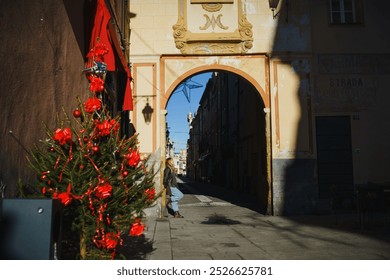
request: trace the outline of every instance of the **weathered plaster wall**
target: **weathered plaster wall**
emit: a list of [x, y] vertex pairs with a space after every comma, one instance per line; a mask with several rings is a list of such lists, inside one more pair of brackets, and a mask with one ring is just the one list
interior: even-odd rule
[[[63, 106], [67, 113], [71, 114], [77, 103], [75, 97], [88, 95], [87, 88], [88, 84], [81, 72], [84, 67], [84, 57], [76, 38], [63, 1], [38, 1], [4, 0], [0, 2], [0, 27], [1, 41], [0, 60], [2, 64], [0, 71], [1, 80], [0, 85], [1, 102], [0, 109], [0, 180], [6, 184], [6, 195], [10, 197], [15, 196], [17, 192], [17, 183], [20, 178], [24, 184], [31, 184], [35, 178], [30, 170], [26, 165], [27, 150], [46, 137], [44, 127], [44, 123], [54, 130], [57, 111], [61, 114]], [[73, 4], [73, 9], [83, 8], [83, 1]], [[79, 26], [82, 30], [84, 26]]]

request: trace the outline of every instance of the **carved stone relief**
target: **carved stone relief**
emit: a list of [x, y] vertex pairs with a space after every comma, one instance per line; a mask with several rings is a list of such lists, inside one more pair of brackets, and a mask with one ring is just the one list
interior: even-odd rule
[[173, 32], [176, 48], [180, 50], [182, 54], [233, 54], [246, 53], [253, 45], [253, 41], [252, 24], [247, 20], [242, 2], [242, 0], [219, 0], [211, 1], [193, 0], [189, 1], [183, 0], [178, 0], [179, 10], [179, 14], [177, 22], [173, 27]]

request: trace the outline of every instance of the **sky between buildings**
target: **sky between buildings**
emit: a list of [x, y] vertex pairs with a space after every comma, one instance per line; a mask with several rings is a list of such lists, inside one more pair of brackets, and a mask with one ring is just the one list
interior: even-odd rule
[[187, 121], [187, 117], [190, 112], [194, 115], [197, 111], [199, 104], [199, 102], [205, 89], [207, 82], [211, 76], [211, 72], [199, 74], [188, 79], [185, 84], [179, 85], [170, 98], [167, 107], [168, 114], [167, 115], [167, 121], [168, 129], [170, 133], [169, 137], [174, 143], [175, 153], [179, 153], [181, 150], [186, 149], [187, 143], [189, 136], [189, 125]]

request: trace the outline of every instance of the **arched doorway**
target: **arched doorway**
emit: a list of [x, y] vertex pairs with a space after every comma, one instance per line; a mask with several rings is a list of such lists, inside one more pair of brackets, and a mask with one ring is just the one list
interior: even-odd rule
[[[131, 119], [139, 133], [140, 152], [147, 155], [152, 155], [151, 159], [158, 165], [164, 164], [166, 156], [166, 108], [170, 97], [179, 85], [188, 78], [197, 74], [211, 71], [233, 73], [248, 82], [256, 93], [257, 98], [262, 105], [260, 110], [264, 120], [264, 127], [261, 134], [265, 137], [265, 159], [266, 176], [267, 193], [266, 202], [266, 213], [273, 216], [273, 197], [271, 163], [272, 159], [271, 148], [271, 107], [270, 84], [270, 61], [268, 56], [264, 54], [252, 55], [225, 55], [221, 56], [197, 55], [191, 56], [173, 55], [161, 56], [152, 63], [134, 62], [132, 66], [134, 80], [133, 85], [134, 108]], [[154, 110], [149, 123], [143, 120], [142, 111], [148, 102]], [[161, 174], [156, 179], [157, 191], [162, 184]]]
[[[193, 114], [189, 130], [186, 154], [186, 176], [194, 180], [221, 186], [226, 189], [250, 195], [256, 199], [257, 206], [256, 210], [266, 215], [271, 209], [270, 202], [271, 193], [269, 185], [267, 142], [267, 111], [261, 94], [252, 83], [235, 72], [241, 72], [234, 69], [225, 70], [229, 67], [222, 67], [225, 69], [211, 68], [206, 71], [212, 75], [205, 84], [202, 95], [199, 99], [199, 106]], [[169, 102], [178, 87], [205, 71], [187, 75], [182, 75], [183, 81], [172, 90], [166, 102], [167, 115], [170, 116]], [[174, 142], [166, 136], [166, 148]], [[167, 125], [171, 126], [168, 119]], [[174, 111], [176, 107], [171, 107]]]

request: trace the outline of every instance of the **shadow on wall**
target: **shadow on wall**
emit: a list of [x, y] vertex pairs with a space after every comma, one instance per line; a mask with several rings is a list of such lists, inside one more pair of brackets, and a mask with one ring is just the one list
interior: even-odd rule
[[[311, 55], [302, 55], [301, 53], [310, 53], [310, 20], [302, 20], [304, 16], [300, 19], [298, 14], [291, 15], [291, 11], [301, 9], [298, 5], [305, 5], [290, 1], [282, 0], [279, 5], [280, 11], [278, 15], [274, 20], [278, 21], [273, 47], [273, 59], [271, 63], [275, 73], [270, 89], [277, 87], [277, 91], [272, 94], [274, 103], [278, 110], [274, 117], [279, 123], [275, 129], [280, 129], [276, 141], [279, 145], [277, 153], [272, 162], [274, 215], [288, 215], [309, 214], [315, 212], [316, 203], [318, 196], [316, 169], [311, 132], [313, 128], [311, 119], [312, 115], [311, 110]], [[307, 13], [310, 10], [306, 7]]]

